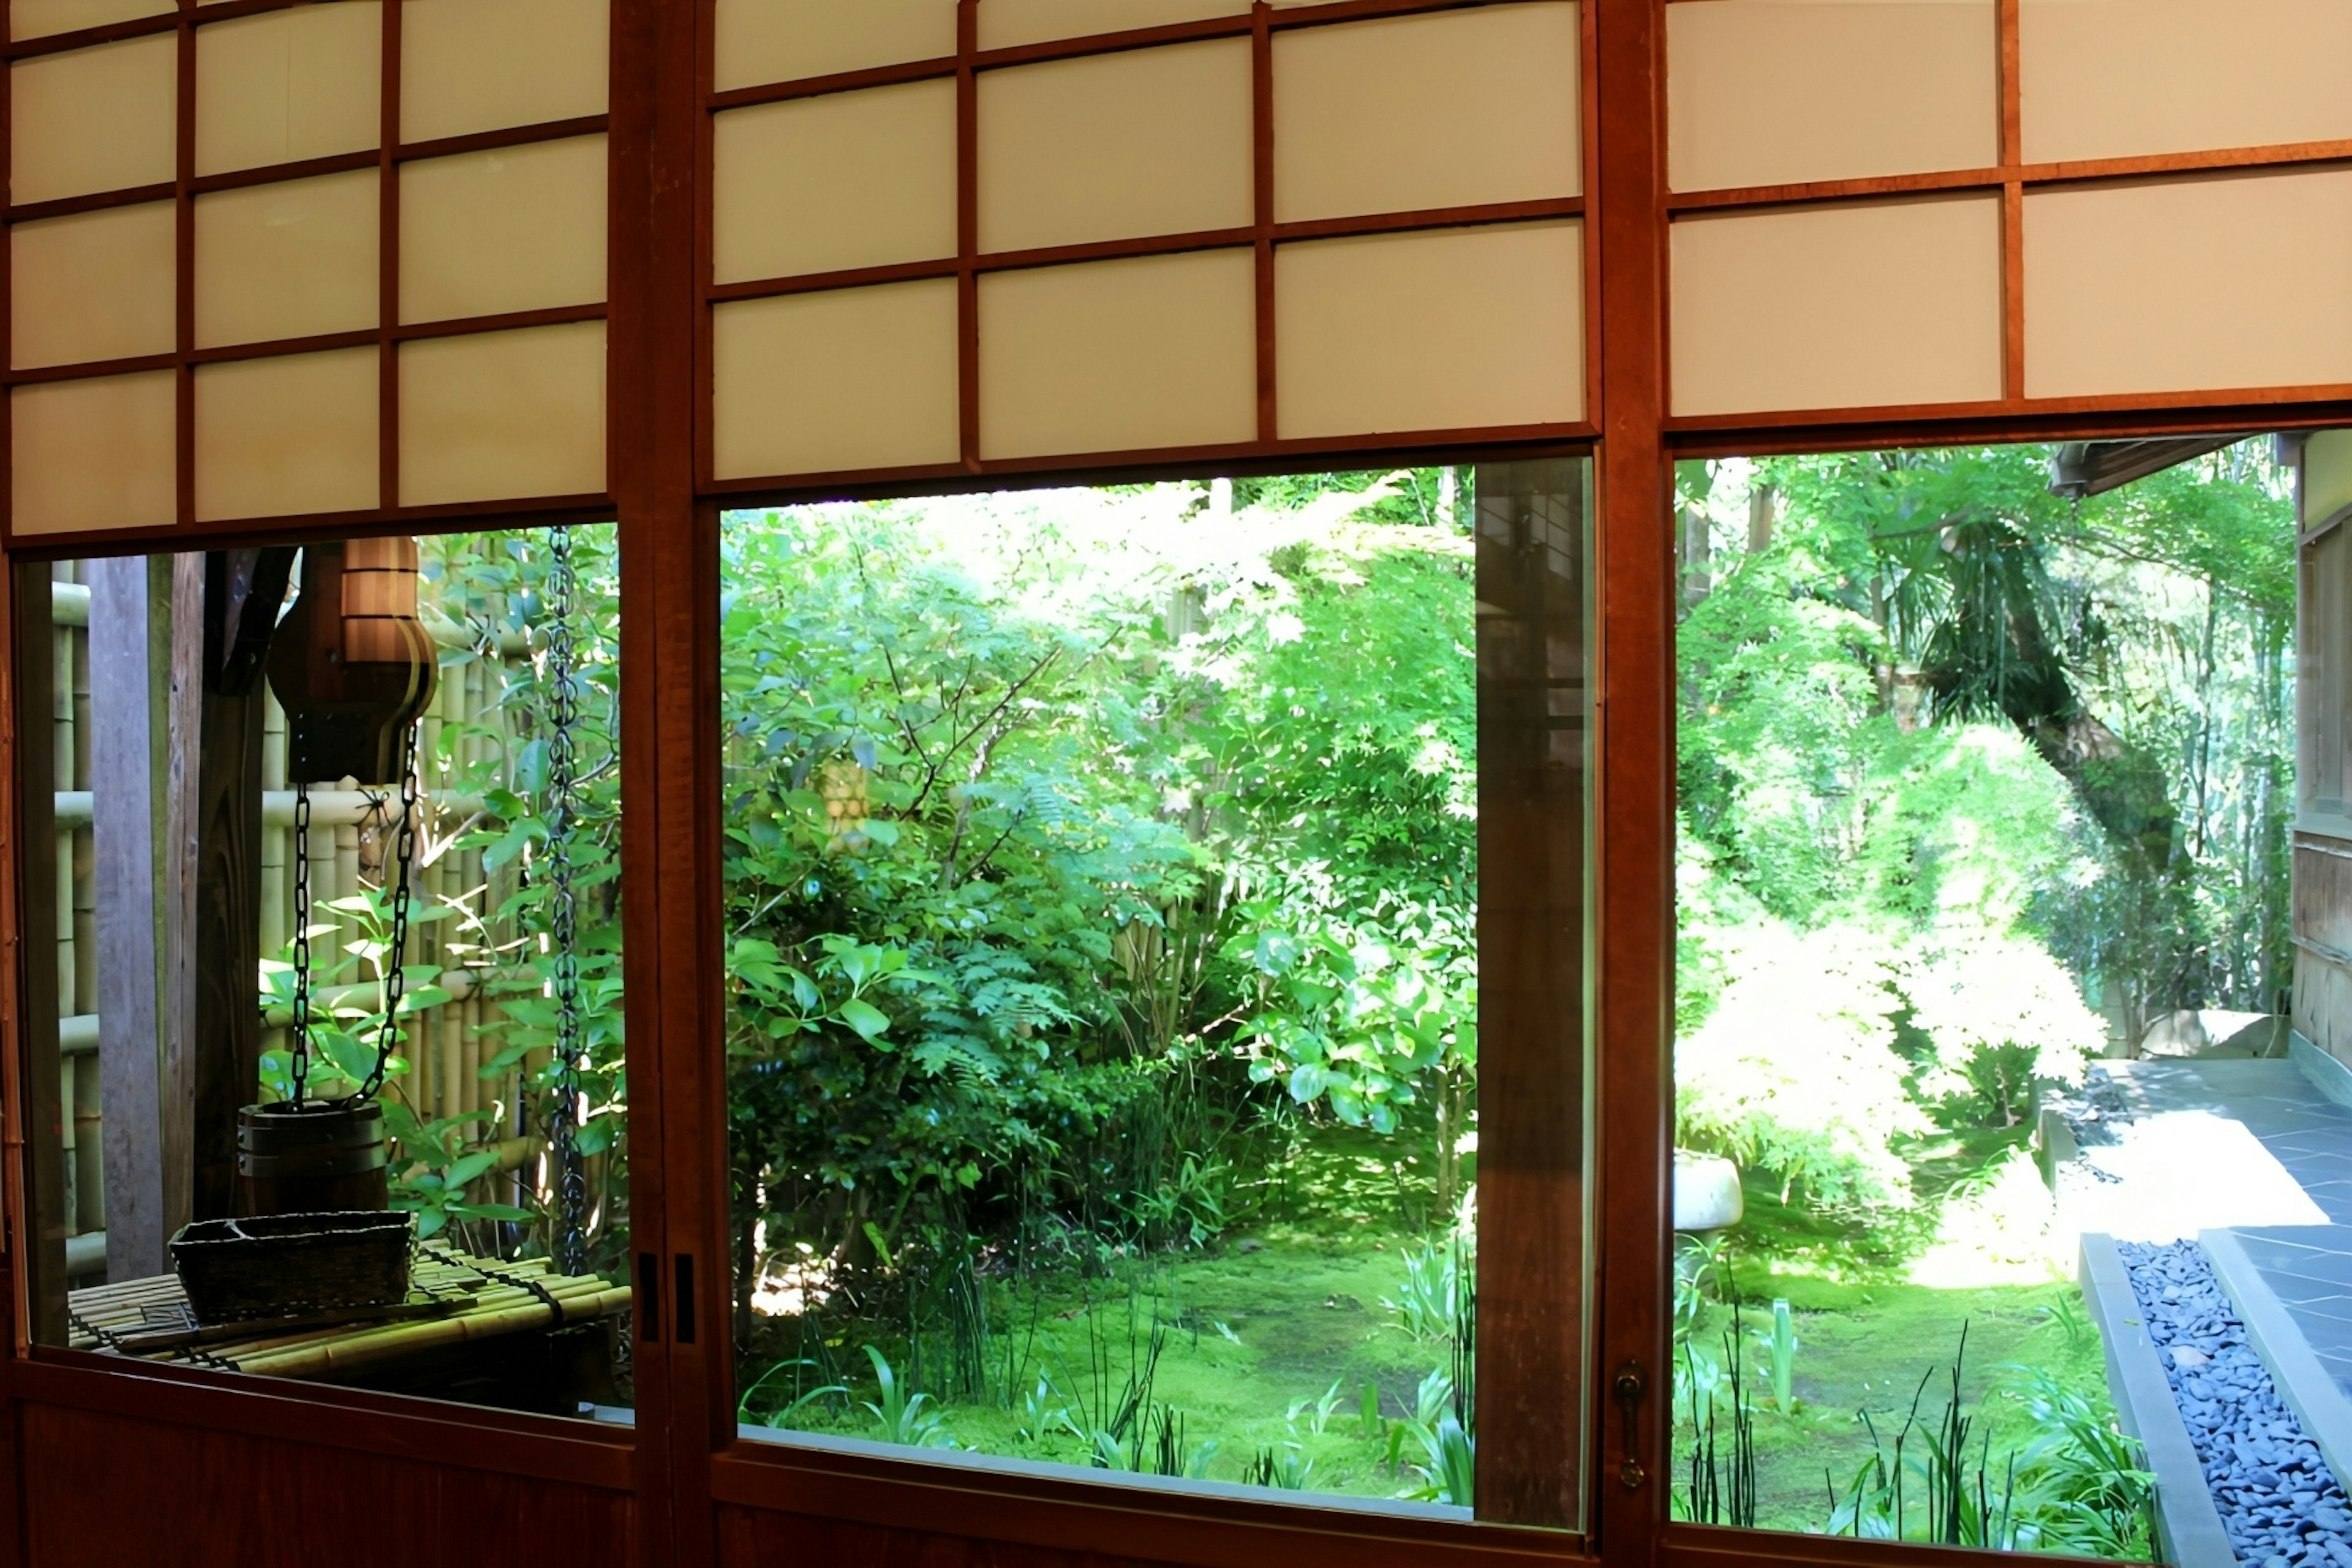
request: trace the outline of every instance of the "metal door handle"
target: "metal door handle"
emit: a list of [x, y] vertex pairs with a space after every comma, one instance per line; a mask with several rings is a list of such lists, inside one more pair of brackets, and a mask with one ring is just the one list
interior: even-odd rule
[[1628, 1490], [1638, 1489], [1646, 1479], [1646, 1471], [1639, 1460], [1638, 1412], [1647, 1394], [1647, 1379], [1639, 1362], [1630, 1360], [1620, 1365], [1613, 1381], [1613, 1394], [1621, 1407], [1623, 1423], [1623, 1454], [1618, 1478]]

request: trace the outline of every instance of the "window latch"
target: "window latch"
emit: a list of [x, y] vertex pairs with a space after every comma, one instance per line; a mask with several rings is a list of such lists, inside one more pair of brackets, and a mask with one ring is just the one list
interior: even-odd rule
[[1623, 1455], [1619, 1470], [1619, 1479], [1628, 1491], [1638, 1489], [1646, 1480], [1646, 1470], [1638, 1458], [1638, 1412], [1648, 1393], [1646, 1375], [1639, 1361], [1628, 1360], [1618, 1368], [1613, 1380], [1613, 1392], [1622, 1412], [1623, 1422]]

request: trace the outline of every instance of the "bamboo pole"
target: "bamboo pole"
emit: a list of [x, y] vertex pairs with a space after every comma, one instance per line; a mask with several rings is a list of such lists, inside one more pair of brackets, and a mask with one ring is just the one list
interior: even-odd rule
[[79, 1132], [75, 1097], [79, 1077], [73, 1057], [60, 1058], [59, 1071], [59, 1114], [62, 1180], [61, 1212], [67, 1235], [79, 1235], [84, 1228], [79, 1223], [79, 1164], [77, 1146]]
[[104, 1229], [106, 1222], [100, 1088], [100, 1057], [97, 1052], [70, 1058], [75, 1083], [73, 1101], [78, 1221], [74, 1235]]
[[483, 1058], [483, 1044], [480, 1034], [481, 1005], [478, 998], [470, 996], [460, 1005], [460, 1027], [463, 1037], [461, 1058], [465, 1112], [487, 1109], [480, 1070]]

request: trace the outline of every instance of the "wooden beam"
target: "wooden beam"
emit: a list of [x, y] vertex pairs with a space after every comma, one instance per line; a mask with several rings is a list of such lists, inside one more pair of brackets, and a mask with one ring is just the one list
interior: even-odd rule
[[90, 660], [100, 1097], [109, 1276], [120, 1279], [164, 1273], [157, 997], [159, 957], [152, 654], [156, 647], [147, 557], [129, 556], [91, 562]]

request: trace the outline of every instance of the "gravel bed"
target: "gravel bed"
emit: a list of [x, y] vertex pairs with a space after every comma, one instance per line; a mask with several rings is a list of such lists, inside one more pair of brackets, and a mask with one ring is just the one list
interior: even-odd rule
[[2352, 1502], [2293, 1413], [2284, 1405], [2200, 1246], [2182, 1241], [2167, 1245], [2119, 1243], [2149, 1337], [2155, 1342], [2229, 1537], [2242, 1563], [2260, 1568], [2352, 1568]]

